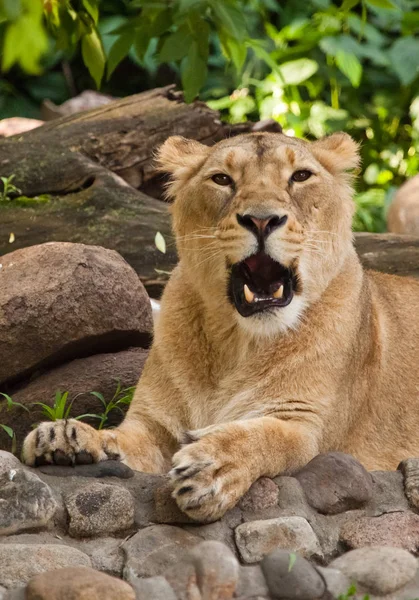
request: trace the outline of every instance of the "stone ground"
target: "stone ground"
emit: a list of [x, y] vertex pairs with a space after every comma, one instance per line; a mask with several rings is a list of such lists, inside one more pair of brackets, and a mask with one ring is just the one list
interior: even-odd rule
[[351, 456], [333, 452], [318, 456], [298, 473], [273, 479], [263, 478], [256, 482], [235, 508], [216, 523], [197, 524], [181, 513], [172, 499], [168, 477], [134, 472], [117, 462], [75, 467], [46, 466], [36, 470], [25, 467], [11, 454], [0, 451], [0, 600], [108, 600], [226, 600], [232, 598], [260, 600], [276, 598], [302, 600], [338, 598], [356, 586], [355, 599], [412, 600], [419, 598], [419, 502], [418, 489], [419, 459], [405, 460], [395, 472], [368, 472]]

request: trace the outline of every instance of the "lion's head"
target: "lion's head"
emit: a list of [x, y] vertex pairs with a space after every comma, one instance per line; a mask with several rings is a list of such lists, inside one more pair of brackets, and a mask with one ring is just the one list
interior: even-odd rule
[[167, 192], [173, 199], [173, 223], [180, 260], [191, 284], [197, 289], [206, 303], [215, 309], [228, 304], [242, 327], [255, 334], [270, 334], [296, 327], [306, 308], [316, 302], [353, 252], [351, 224], [354, 207], [348, 171], [359, 164], [358, 146], [347, 134], [338, 133], [311, 143], [276, 133], [256, 133], [224, 140], [211, 147], [180, 137], [170, 137], [160, 149], [158, 157], [160, 168], [172, 175]]

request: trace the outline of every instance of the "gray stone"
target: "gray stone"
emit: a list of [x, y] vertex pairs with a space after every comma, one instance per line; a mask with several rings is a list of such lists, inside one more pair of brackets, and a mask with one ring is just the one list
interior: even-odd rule
[[278, 487], [274, 481], [266, 477], [262, 477], [254, 482], [246, 494], [241, 499], [238, 505], [241, 510], [245, 511], [258, 512], [278, 505]]
[[230, 548], [230, 550], [236, 553], [236, 547], [234, 539], [234, 531], [227, 523], [224, 518], [221, 520], [205, 525], [184, 525], [182, 529], [192, 534], [197, 536], [204, 541], [216, 541], [221, 542]]
[[166, 579], [162, 576], [157, 576], [143, 579], [137, 578], [132, 578], [130, 582], [136, 594], [136, 600], [178, 600], [178, 599], [174, 591]]
[[34, 576], [40, 573], [69, 566], [91, 566], [90, 558], [85, 554], [74, 548], [57, 544], [0, 544], [0, 585], [8, 588], [12, 588], [24, 585]]
[[300, 556], [278, 548], [263, 559], [261, 565], [270, 593], [274, 598], [300, 600], [311, 600], [322, 597], [326, 590], [324, 582], [322, 578], [310, 562]]
[[19, 460], [11, 453], [7, 452], [3, 450], [0, 450], [0, 478], [5, 472], [9, 472], [11, 468], [12, 469], [16, 469], [23, 468], [23, 466]]
[[250, 566], [240, 566], [239, 579], [236, 591], [238, 597], [242, 596], [247, 598], [252, 597], [265, 597], [269, 595], [269, 590], [262, 570], [259, 565], [254, 565]]
[[314, 517], [310, 519], [310, 523], [318, 538], [326, 562], [331, 560], [346, 550], [345, 546], [341, 540], [341, 531], [347, 524], [365, 515], [365, 511], [361, 510], [354, 510], [334, 515], [324, 515], [317, 513]]
[[350, 551], [332, 562], [330, 567], [340, 570], [352, 580], [366, 588], [369, 592], [379, 595], [390, 594], [402, 588], [414, 578], [417, 570], [416, 559], [408, 552], [400, 548], [382, 547], [369, 547]]
[[155, 500], [156, 522], [160, 524], [191, 524], [196, 522], [180, 510], [172, 495], [173, 491], [173, 486], [168, 477], [165, 482], [155, 490]]
[[353, 549], [360, 548], [367, 546], [389, 546], [403, 548], [411, 552], [416, 552], [419, 548], [419, 516], [410, 512], [402, 512], [398, 513], [391, 513], [376, 517], [360, 517], [345, 524], [342, 528], [340, 534], [340, 540], [345, 543], [348, 547]]
[[86, 537], [125, 531], [134, 525], [134, 500], [130, 492], [123, 487], [96, 482], [88, 485], [65, 497], [65, 503], [69, 516], [69, 532], [72, 537]]
[[128, 479], [134, 477], [134, 471], [120, 461], [112, 460], [86, 465], [75, 465], [70, 468], [68, 466], [46, 465], [38, 467], [39, 472], [56, 477], [72, 477], [76, 476], [94, 478], [115, 477], [123, 479]]
[[278, 504], [280, 508], [286, 510], [289, 516], [299, 516], [307, 519], [310, 516], [314, 513], [313, 509], [309, 506], [302, 487], [299, 481], [293, 477], [285, 476], [280, 476], [274, 479], [274, 480], [278, 486]]
[[399, 464], [398, 468], [402, 473], [404, 481], [404, 487], [406, 496], [409, 502], [414, 508], [419, 509], [419, 458], [410, 458], [403, 461]]
[[373, 482], [373, 493], [372, 498], [366, 507], [366, 512], [367, 516], [379, 516], [383, 514], [394, 512], [400, 512], [409, 510], [409, 504], [404, 492], [403, 483], [403, 474], [399, 471], [377, 471], [371, 473]]
[[39, 529], [47, 526], [53, 518], [58, 506], [49, 487], [34, 473], [22, 468], [12, 468], [0, 475], [0, 535], [7, 535], [31, 529]]
[[293, 552], [297, 552], [306, 557], [319, 556], [322, 554], [317, 537], [306, 519], [292, 516], [244, 523], [236, 528], [235, 533], [236, 543], [242, 559], [246, 563], [252, 563], [260, 561], [267, 554], [277, 548], [282, 548]]
[[0, 586], [0, 600], [3, 600], [7, 590], [2, 586]]
[[26, 600], [26, 587], [19, 587], [8, 591], [1, 600]]
[[135, 600], [135, 591], [125, 582], [87, 567], [68, 567], [37, 575], [31, 579], [27, 586], [25, 600]]
[[112, 538], [102, 538], [76, 542], [72, 540], [73, 544], [76, 543], [76, 547], [89, 556], [91, 560], [92, 568], [116, 577], [121, 577], [124, 564], [124, 554], [121, 546], [124, 540]]
[[183, 559], [176, 565], [166, 571], [165, 576], [180, 600], [189, 600], [189, 598], [213, 598], [219, 600], [230, 600], [234, 595], [239, 579], [239, 563], [233, 554], [226, 546], [219, 542], [210, 541], [200, 543], [186, 553]]
[[124, 570], [124, 579], [130, 582], [134, 577], [151, 577], [157, 575], [161, 575], [166, 569], [180, 560], [186, 551], [190, 549], [202, 540], [199, 538], [190, 534], [177, 527], [166, 525], [154, 525], [140, 531], [133, 536], [122, 545], [126, 558]]
[[338, 598], [345, 595], [351, 586], [352, 582], [346, 575], [339, 570], [334, 568], [317, 566], [316, 568], [318, 572], [322, 575], [324, 580], [326, 584], [327, 590], [332, 594], [333, 598]]
[[313, 459], [294, 476], [301, 484], [309, 504], [319, 512], [325, 514], [336, 514], [349, 510], [363, 507], [372, 498], [372, 477], [354, 457], [340, 452], [333, 452], [324, 454], [320, 454]]

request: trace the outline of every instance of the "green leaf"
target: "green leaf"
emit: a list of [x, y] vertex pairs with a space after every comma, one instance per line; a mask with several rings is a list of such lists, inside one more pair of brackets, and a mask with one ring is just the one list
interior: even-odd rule
[[99, 88], [101, 83], [104, 71], [106, 59], [99, 34], [97, 30], [93, 29], [90, 33], [86, 34], [82, 37], [82, 56], [84, 62], [96, 84], [97, 88]]
[[286, 85], [298, 85], [310, 78], [315, 73], [316, 73], [319, 67], [316, 61], [306, 58], [302, 58], [297, 60], [289, 61], [280, 65], [279, 66], [283, 80]]
[[297, 557], [296, 553], [290, 553], [289, 558], [288, 572], [291, 572], [294, 565], [296, 561]]
[[150, 37], [159, 37], [165, 33], [172, 25], [172, 13], [171, 9], [167, 8], [159, 12], [154, 19], [149, 27], [149, 31]]
[[414, 81], [419, 74], [419, 62], [418, 58], [419, 54], [419, 39], [415, 38], [411, 35], [406, 37], [397, 39], [388, 52], [392, 66], [398, 77], [403, 85], [408, 85]]
[[165, 240], [163, 236], [160, 232], [157, 232], [155, 236], [155, 244], [158, 250], [164, 254], [166, 253], [166, 244]]
[[343, 4], [341, 6], [341, 10], [345, 11], [343, 12], [347, 12], [349, 11], [360, 3], [361, 0], [344, 0]]
[[229, 59], [231, 59], [238, 73], [240, 73], [244, 65], [246, 59], [247, 53], [247, 48], [245, 44], [234, 39], [230, 37], [226, 37], [223, 43], [224, 50], [227, 55]]
[[188, 53], [193, 41], [192, 35], [186, 26], [182, 26], [174, 33], [169, 35], [165, 40], [159, 54], [159, 62], [165, 62], [178, 61], [185, 57]]
[[37, 75], [43, 71], [39, 62], [48, 49], [48, 41], [47, 34], [42, 19], [42, 13], [38, 14], [34, 14], [27, 12], [15, 21], [9, 24], [6, 29], [4, 36], [2, 67], [4, 71], [8, 71], [14, 64], [18, 63], [26, 73]]
[[140, 27], [136, 32], [134, 44], [135, 53], [139, 61], [142, 61], [147, 51], [150, 42], [150, 38], [149, 31], [148, 27]]
[[98, 1], [96, 0], [82, 0], [82, 3], [85, 10], [86, 10], [93, 20], [95, 24], [98, 22], [99, 14]]
[[0, 10], [2, 15], [9, 21], [13, 21], [17, 19], [21, 13], [22, 9], [22, 4], [20, 0], [1, 0], [0, 5]]
[[354, 88], [355, 87], [359, 87], [362, 75], [362, 66], [360, 62], [356, 56], [348, 53], [342, 50], [339, 50], [336, 56], [336, 64], [342, 73], [347, 76]]
[[384, 9], [396, 9], [397, 7], [394, 3], [389, 0], [365, 0], [367, 4], [374, 7]]
[[3, 424], [0, 423], [0, 428], [1, 428], [6, 432], [9, 437], [13, 439], [14, 435], [14, 432], [12, 428]]
[[246, 23], [243, 14], [243, 12], [227, 0], [209, 0], [209, 3], [220, 26], [225, 29], [228, 34], [237, 40], [243, 41], [247, 33]]
[[132, 30], [125, 33], [120, 36], [115, 42], [112, 46], [109, 52], [107, 68], [107, 80], [109, 80], [111, 76], [115, 69], [122, 60], [127, 56], [130, 49], [134, 41], [135, 37], [135, 32], [133, 28]]
[[199, 55], [197, 42], [193, 42], [191, 46], [187, 57], [182, 61], [181, 70], [181, 77], [184, 93], [185, 101], [189, 103], [195, 99], [206, 80], [207, 74], [207, 64]]

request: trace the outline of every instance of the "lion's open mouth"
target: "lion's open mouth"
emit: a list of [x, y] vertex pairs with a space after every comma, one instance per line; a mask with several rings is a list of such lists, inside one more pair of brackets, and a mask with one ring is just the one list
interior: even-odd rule
[[234, 265], [231, 269], [229, 292], [231, 300], [240, 314], [245, 317], [267, 310], [285, 307], [291, 302], [296, 288], [297, 278], [295, 272], [279, 263], [263, 252], [259, 252]]

